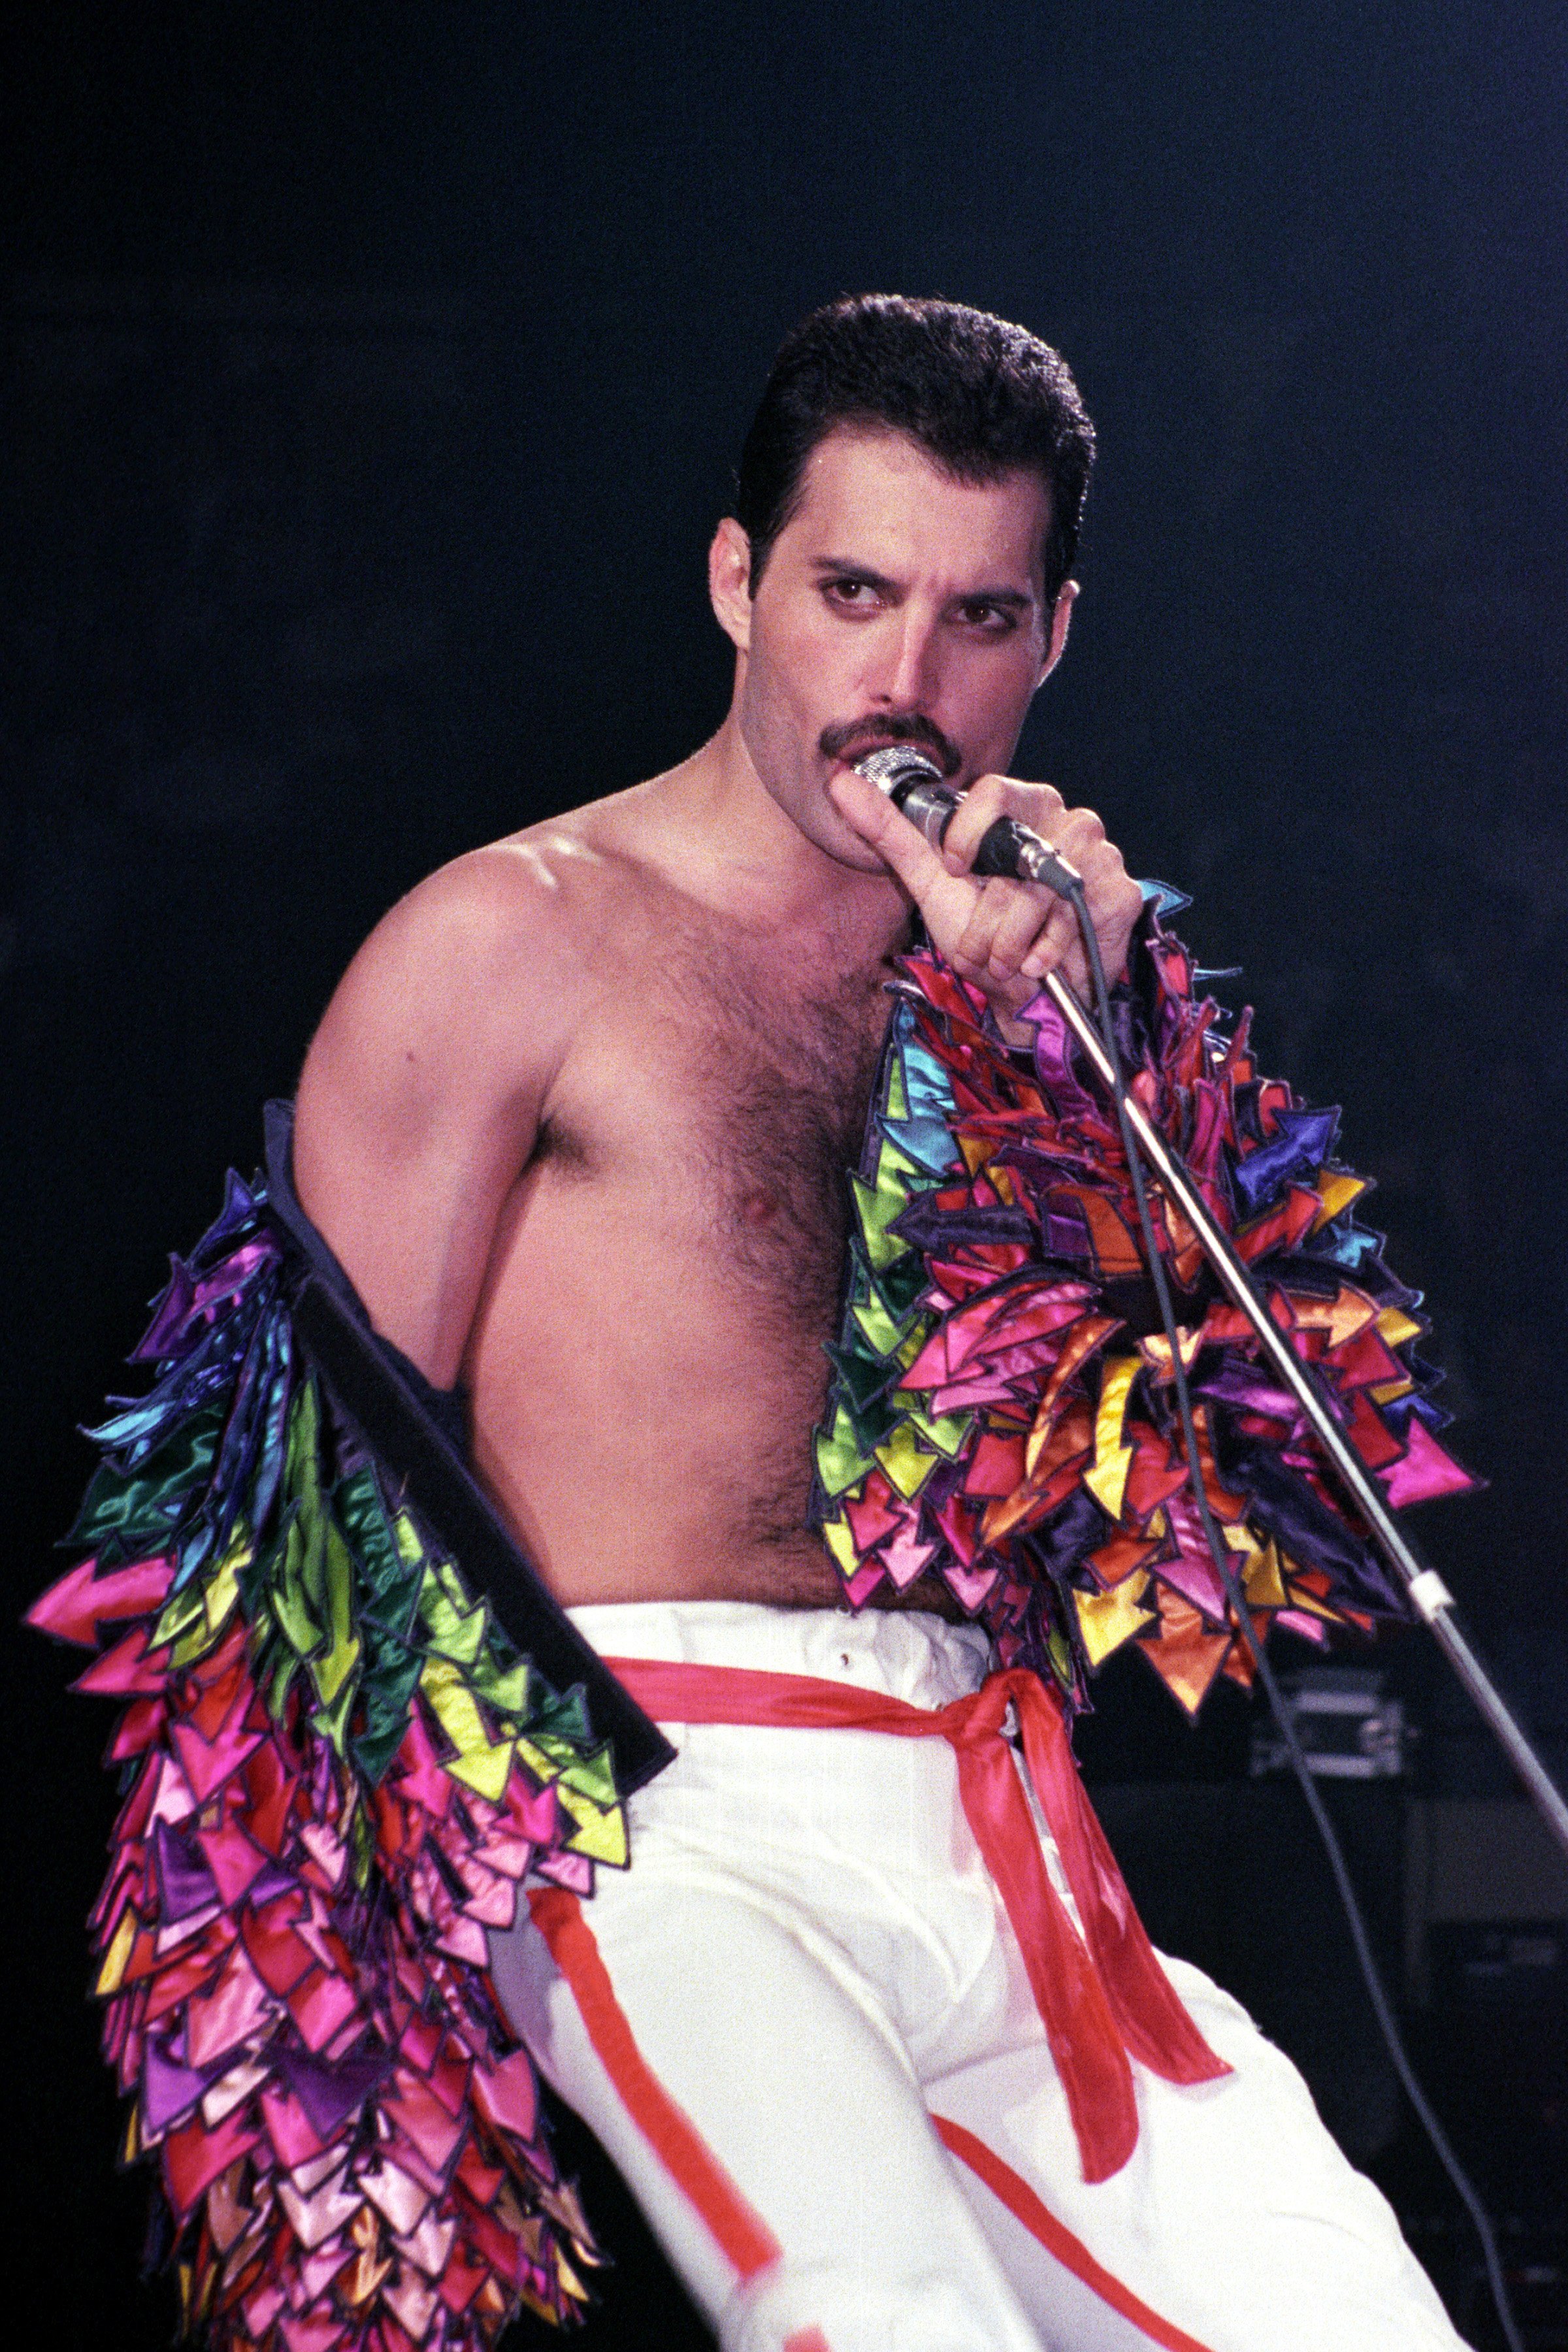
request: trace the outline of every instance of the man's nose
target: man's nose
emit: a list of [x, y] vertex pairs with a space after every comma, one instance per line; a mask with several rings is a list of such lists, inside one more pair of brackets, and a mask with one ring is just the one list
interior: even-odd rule
[[921, 614], [907, 605], [896, 616], [897, 632], [882, 649], [883, 658], [875, 684], [876, 698], [895, 710], [923, 710], [936, 699], [939, 681], [937, 631], [934, 616]]

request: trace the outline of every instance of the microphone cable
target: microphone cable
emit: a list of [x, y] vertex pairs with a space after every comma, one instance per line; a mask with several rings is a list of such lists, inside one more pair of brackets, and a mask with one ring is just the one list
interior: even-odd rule
[[1190, 1391], [1163, 1257], [1153, 1227], [1142, 1161], [1125, 1108], [1125, 1076], [1100, 948], [1082, 881], [1075, 877], [1066, 892], [1077, 919], [1089, 968], [1097, 1019], [1115, 1081], [1111, 1089], [1121, 1141], [1126, 1158], [1143, 1244], [1171, 1359], [1174, 1391], [1192, 1491], [1214, 1564], [1268, 1702], [1292, 1769], [1328, 1859], [1371, 2005], [1401, 2084], [1436, 2156], [1473, 2223], [1481, 2245], [1489, 2285], [1509, 2352], [1526, 2352], [1511, 2308], [1490, 2216], [1458, 2159], [1413, 2069], [1376, 1958], [1340, 1842], [1254, 1622], [1242, 1586], [1208, 1504]]

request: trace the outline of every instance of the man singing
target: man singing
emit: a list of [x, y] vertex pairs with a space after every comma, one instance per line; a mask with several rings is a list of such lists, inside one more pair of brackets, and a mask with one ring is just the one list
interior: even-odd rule
[[[999, 813], [1035, 827], [1082, 871], [1108, 973], [1121, 975], [1142, 898], [1096, 816], [1005, 773], [1031, 698], [1064, 653], [1092, 431], [1062, 361], [1019, 330], [954, 306], [877, 298], [837, 303], [794, 332], [775, 366], [709, 559], [712, 608], [736, 649], [733, 701], [717, 735], [671, 772], [459, 859], [395, 908], [355, 960], [311, 1047], [300, 1093], [295, 1167], [300, 1195], [385, 1334], [440, 1388], [461, 1379], [471, 1402], [474, 1460], [547, 1580], [602, 1654], [823, 1677], [935, 1709], [983, 1680], [987, 1643], [929, 1574], [847, 1616], [836, 1565], [807, 1524], [810, 1428], [820, 1419], [846, 1242], [845, 1170], [856, 1160], [888, 1013], [887, 982], [918, 919], [933, 950], [983, 992], [1006, 1039], [1049, 968], [1086, 982], [1070, 909], [1040, 887], [968, 873], [977, 842]], [[501, 1999], [548, 2075], [610, 2149], [725, 2346], [874, 2347], [1131, 2345], [1149, 2336], [942, 2144], [933, 2111], [995, 2149], [1111, 2277], [1182, 2336], [1215, 2347], [1436, 2346], [1454, 2339], [1380, 2200], [1338, 2157], [1288, 2064], [1192, 1969], [1172, 1973], [1226, 2076], [1181, 2089], [1141, 2071], [1137, 2147], [1112, 2178], [1087, 2185], [1051, 2053], [1004, 1909], [959, 1810], [951, 1748], [858, 1729], [689, 1726], [677, 1763], [633, 1804], [633, 1865], [584, 1912], [646, 2095], [648, 2077], [706, 2162], [682, 2179], [529, 1916], [492, 1945]], [[937, 854], [852, 764], [894, 741], [928, 747], [965, 802]]]
[[[727, 2352], [1436, 2351], [1458, 2342], [1380, 2195], [1341, 2158], [1292, 2068], [1197, 1970], [1151, 1953], [1075, 1778], [1063, 1725], [1089, 1666], [1133, 1638], [1187, 1704], [1243, 1659], [1194, 1507], [1114, 1131], [1040, 1001], [1046, 973], [1089, 990], [1072, 910], [1038, 887], [970, 871], [999, 814], [1033, 827], [1078, 867], [1141, 1096], [1177, 1139], [1397, 1499], [1454, 1482], [1403, 1347], [1419, 1328], [1348, 1208], [1360, 1184], [1328, 1159], [1332, 1116], [1301, 1113], [1193, 999], [1188, 968], [1094, 814], [1006, 773], [1031, 698], [1064, 654], [1093, 433], [1063, 361], [1023, 330], [956, 305], [877, 296], [832, 303], [789, 336], [771, 374], [709, 562], [712, 609], [736, 650], [732, 704], [715, 737], [673, 771], [459, 858], [394, 908], [353, 961], [310, 1047], [297, 1101], [298, 1197], [416, 1387], [463, 1397], [474, 1467], [523, 1553], [678, 1752], [629, 1802], [629, 1869], [522, 1871], [548, 1787], [506, 1772], [553, 1770], [548, 1737], [517, 1732], [521, 1668], [466, 1685], [482, 1622], [399, 1503], [398, 1467], [337, 1456], [333, 1527], [310, 1550], [322, 1404], [294, 1390], [285, 1464], [203, 1551], [206, 1616], [174, 1663], [211, 1652], [237, 1591], [254, 1619], [200, 1720], [248, 1727], [228, 1780], [177, 1731], [147, 1805], [143, 1905], [237, 1937], [169, 1994], [193, 2005], [178, 2048], [126, 2011], [121, 2073], [142, 2067], [139, 2126], [194, 2246], [196, 2311], [268, 2345], [291, 2307], [318, 2344], [464, 2341], [504, 2321], [511, 2246], [542, 2242], [502, 2177], [533, 2131], [506, 2026], [609, 2150]], [[1375, 1569], [1176, 1220], [1165, 1219], [1215, 1513], [1259, 1622], [1367, 1622], [1382, 1603]], [[145, 1350], [164, 1360], [272, 1276], [240, 1202]], [[893, 744], [921, 750], [964, 798], [938, 851], [855, 768]], [[118, 1572], [157, 1645], [184, 1625], [154, 1559]], [[224, 1839], [282, 1817], [279, 1786], [303, 1790], [262, 1874]], [[106, 1912], [104, 1990], [125, 2005], [139, 1960]], [[389, 1958], [378, 1883], [416, 1925]], [[298, 1989], [336, 1966], [350, 2009]], [[231, 1360], [263, 1361], [247, 1324]]]

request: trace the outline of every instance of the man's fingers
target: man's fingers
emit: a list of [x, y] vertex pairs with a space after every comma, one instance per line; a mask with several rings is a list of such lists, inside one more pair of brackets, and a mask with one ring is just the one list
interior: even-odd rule
[[1051, 786], [1021, 785], [1014, 780], [992, 775], [981, 777], [963, 797], [948, 827], [942, 846], [968, 870], [988, 829], [1000, 817], [1012, 816], [1025, 823], [1055, 846], [1060, 846], [1062, 824], [1068, 814], [1059, 793]]
[[920, 908], [932, 943], [963, 976], [983, 987], [1004, 1018], [1035, 995], [1045, 974], [1057, 968], [1081, 996], [1088, 985], [1088, 969], [1074, 908], [1042, 887], [1003, 877], [978, 877], [968, 869], [987, 828], [1001, 815], [1014, 815], [1041, 834], [1080, 872], [1109, 978], [1119, 978], [1142, 898], [1095, 814], [1067, 808], [1054, 790], [994, 777], [982, 778], [953, 814], [941, 853], [866, 779], [842, 772], [830, 780], [829, 792], [840, 813], [907, 888]]
[[1046, 888], [995, 878], [983, 884], [960, 945], [977, 970], [984, 966], [994, 978], [1016, 976], [1028, 956], [1045, 939], [1058, 903]]
[[924, 910], [932, 888], [953, 878], [946, 860], [877, 787], [854, 773], [841, 772], [830, 778], [828, 789], [835, 804], [864, 841], [880, 856]]

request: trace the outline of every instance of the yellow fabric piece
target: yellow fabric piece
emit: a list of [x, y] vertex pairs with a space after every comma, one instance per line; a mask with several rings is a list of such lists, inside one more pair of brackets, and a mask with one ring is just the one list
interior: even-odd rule
[[476, 1699], [459, 1667], [451, 1660], [433, 1654], [426, 1660], [419, 1684], [448, 1739], [458, 1753], [454, 1758], [441, 1759], [447, 1774], [498, 1804], [503, 1796], [517, 1743], [510, 1738], [491, 1741]]
[[106, 1998], [120, 1989], [141, 1922], [133, 1908], [127, 1903], [104, 1958], [94, 1990], [98, 1998]]
[[1154, 1621], [1157, 1612], [1141, 1602], [1151, 1580], [1146, 1570], [1125, 1579], [1109, 1592], [1093, 1593], [1074, 1590], [1073, 1598], [1085, 1646], [1091, 1666], [1097, 1668], [1108, 1655]]
[[327, 1624], [325, 1652], [310, 1660], [310, 1671], [322, 1706], [330, 1715], [359, 1662], [362, 1644], [353, 1633], [353, 1559], [334, 1520], [327, 1522], [322, 1567]]
[[973, 1413], [959, 1412], [933, 1417], [911, 1405], [907, 1415], [912, 1427], [947, 1459], [954, 1458], [966, 1439], [973, 1422]]
[[153, 1649], [161, 1649], [188, 1635], [193, 1626], [199, 1626], [205, 1635], [205, 1619], [204, 1590], [199, 1580], [188, 1584], [167, 1602], [160, 1616], [149, 1646]]
[[917, 1444], [912, 1428], [906, 1423], [900, 1423], [886, 1444], [875, 1449], [875, 1457], [897, 1490], [909, 1500], [918, 1492], [935, 1466], [937, 1455], [923, 1452]]
[[823, 1538], [841, 1573], [847, 1578], [853, 1576], [858, 1565], [858, 1558], [847, 1521], [839, 1517], [825, 1521], [822, 1530]]
[[629, 1858], [624, 1814], [621, 1806], [602, 1807], [563, 1780], [556, 1782], [557, 1798], [563, 1811], [576, 1824], [574, 1832], [565, 1842], [569, 1849], [612, 1867], [626, 1868]]
[[273, 1612], [289, 1644], [300, 1658], [311, 1655], [319, 1646], [321, 1639], [321, 1627], [307, 1602], [306, 1587], [309, 1566], [306, 1538], [302, 1532], [299, 1517], [291, 1521], [287, 1534], [281, 1576], [271, 1597]]
[[[238, 1602], [238, 1571], [249, 1563], [254, 1550], [247, 1526], [242, 1517], [236, 1525], [227, 1549], [203, 1582], [188, 1589], [163, 1615], [150, 1647], [160, 1647], [172, 1641], [170, 1665], [178, 1671], [195, 1662], [212, 1647]], [[178, 1611], [176, 1626], [170, 1624]]]
[[824, 1489], [830, 1496], [837, 1496], [863, 1477], [870, 1467], [869, 1458], [862, 1453], [847, 1411], [841, 1403], [837, 1412], [831, 1433], [818, 1433], [816, 1444], [816, 1465]]
[[521, 1718], [529, 1712], [528, 1692], [530, 1669], [527, 1658], [521, 1659], [511, 1667], [502, 1670], [497, 1668], [490, 1654], [487, 1650], [479, 1659], [473, 1671], [473, 1685], [480, 1696], [494, 1711]]
[[868, 1185], [858, 1175], [852, 1177], [851, 1182], [868, 1258], [873, 1270], [882, 1269], [908, 1253], [910, 1245], [887, 1230], [908, 1204], [910, 1196], [905, 1179], [918, 1172], [916, 1163], [893, 1143], [884, 1139], [879, 1155], [874, 1185]]
[[905, 1336], [903, 1323], [891, 1316], [879, 1294], [873, 1290], [871, 1300], [865, 1305], [856, 1304], [853, 1309], [855, 1318], [870, 1347], [880, 1356], [890, 1356]]
[[1386, 1344], [1395, 1348], [1421, 1336], [1422, 1326], [1398, 1307], [1387, 1307], [1376, 1316], [1375, 1329]]
[[204, 1601], [208, 1634], [215, 1639], [221, 1632], [238, 1600], [238, 1573], [254, 1557], [254, 1546], [244, 1520], [237, 1523], [231, 1544], [206, 1587]]
[[1315, 1216], [1312, 1232], [1319, 1232], [1369, 1188], [1367, 1180], [1350, 1173], [1321, 1170], [1317, 1180], [1317, 1187], [1323, 1203]]
[[[340, 1756], [343, 1753], [348, 1720], [358, 1688], [357, 1678], [352, 1675], [342, 1682], [331, 1701], [312, 1710], [310, 1719], [318, 1735], [329, 1742]], [[313, 1661], [310, 1670], [314, 1675], [315, 1665]]]
[[1126, 1409], [1132, 1385], [1142, 1366], [1139, 1356], [1107, 1358], [1103, 1365], [1100, 1394], [1095, 1424], [1095, 1459], [1092, 1467], [1084, 1473], [1083, 1484], [1113, 1520], [1121, 1520], [1128, 1478], [1133, 1458], [1133, 1448], [1121, 1443]]
[[427, 1570], [419, 1597], [419, 1613], [429, 1633], [431, 1650], [471, 1669], [479, 1656], [487, 1628], [488, 1612], [484, 1602], [470, 1602], [451, 1564], [443, 1562], [437, 1570]]
[[1227, 1540], [1236, 1533], [1242, 1535], [1247, 1554], [1239, 1571], [1244, 1594], [1250, 1607], [1260, 1610], [1284, 1609], [1288, 1603], [1278, 1549], [1272, 1538], [1259, 1546], [1247, 1528], [1226, 1529]]
[[541, 1748], [525, 1735], [520, 1734], [516, 1742], [518, 1759], [525, 1763], [542, 1785], [548, 1785], [559, 1780], [561, 1769], [560, 1762], [546, 1755]]

